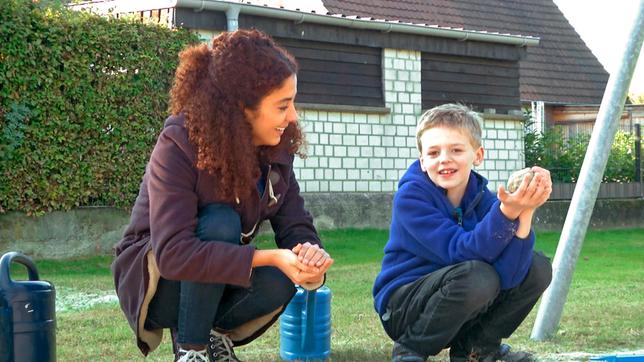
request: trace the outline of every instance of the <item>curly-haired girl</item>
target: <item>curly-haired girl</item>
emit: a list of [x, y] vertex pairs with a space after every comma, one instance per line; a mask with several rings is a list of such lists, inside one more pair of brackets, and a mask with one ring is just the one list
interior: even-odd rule
[[[293, 159], [303, 143], [294, 104], [297, 88], [297, 65], [293, 57], [265, 34], [256, 30], [239, 30], [218, 35], [210, 45], [201, 44], [182, 51], [171, 94], [171, 115], [167, 120], [151, 155], [124, 237], [115, 247], [116, 258], [112, 266], [116, 289], [122, 309], [136, 334], [138, 346], [145, 356], [160, 344], [163, 328], [171, 328], [176, 361], [237, 361], [231, 347], [249, 343], [272, 325], [295, 293], [294, 283], [312, 290], [322, 285], [326, 271], [334, 261], [323, 249], [309, 213], [305, 209], [293, 171]], [[256, 250], [249, 242], [255, 235], [261, 222], [270, 219], [278, 249]]]

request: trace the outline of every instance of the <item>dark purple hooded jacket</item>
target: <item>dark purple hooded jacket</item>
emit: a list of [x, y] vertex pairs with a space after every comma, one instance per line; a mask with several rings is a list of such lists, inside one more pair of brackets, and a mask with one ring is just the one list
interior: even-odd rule
[[[160, 277], [170, 280], [187, 280], [208, 283], [219, 283], [250, 286], [251, 264], [255, 248], [247, 243], [254, 236], [263, 220], [270, 220], [278, 247], [291, 249], [300, 241], [321, 244], [310, 214], [306, 211], [293, 170], [293, 156], [285, 149], [264, 164], [268, 171], [262, 199], [256, 189], [255, 196], [250, 200], [232, 205], [240, 214], [243, 234], [239, 236], [244, 245], [235, 245], [224, 242], [203, 242], [195, 236], [198, 210], [204, 205], [221, 202], [224, 198], [216, 176], [196, 168], [196, 153], [188, 138], [183, 116], [172, 116], [167, 119], [150, 158], [132, 213], [129, 226], [125, 230], [123, 238], [115, 247], [115, 258], [112, 267], [116, 290], [121, 306], [130, 325], [136, 334], [138, 346], [145, 355], [159, 345], [163, 330], [145, 330], [144, 325], [149, 303], [154, 295]], [[245, 339], [265, 326], [267, 322], [273, 323], [276, 316], [244, 334]]]

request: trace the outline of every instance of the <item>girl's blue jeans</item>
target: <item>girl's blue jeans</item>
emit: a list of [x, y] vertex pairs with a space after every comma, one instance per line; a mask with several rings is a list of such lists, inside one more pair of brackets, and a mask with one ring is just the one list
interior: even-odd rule
[[[272, 312], [289, 302], [296, 291], [293, 282], [276, 267], [254, 267], [251, 277], [251, 286], [247, 288], [231, 285], [168, 280], [161, 278], [156, 293], [150, 303], [145, 325], [146, 329], [170, 328], [178, 330], [177, 339], [178, 344], [208, 344], [210, 328], [231, 330], [247, 322]], [[199, 210], [196, 236], [204, 242], [216, 241], [240, 244], [241, 224], [239, 216], [230, 206], [223, 204], [209, 204]]]

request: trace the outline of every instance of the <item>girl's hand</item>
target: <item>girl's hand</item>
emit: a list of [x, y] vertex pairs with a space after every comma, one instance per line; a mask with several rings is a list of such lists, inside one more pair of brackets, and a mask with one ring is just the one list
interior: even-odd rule
[[333, 260], [326, 251], [317, 245], [307, 242], [303, 244], [299, 243], [292, 249], [294, 254], [298, 254], [298, 259], [304, 264], [311, 266], [313, 265], [319, 268], [319, 270], [316, 275], [309, 278], [305, 282], [314, 283], [322, 282], [325, 274], [329, 267], [333, 264]]
[[320, 267], [325, 264], [326, 260], [331, 258], [325, 250], [321, 248], [316, 244], [312, 244], [308, 242], [303, 243], [305, 244], [298, 243], [292, 250], [298, 257], [299, 261], [306, 265]]
[[294, 283], [299, 285], [313, 280], [317, 281], [319, 278], [321, 269], [316, 267], [303, 264], [298, 259], [297, 255], [290, 250], [286, 249], [278, 249], [273, 251], [275, 252], [274, 265], [278, 268]]
[[313, 276], [309, 277], [307, 275], [307, 280], [306, 278], [305, 282], [312, 283], [320, 283], [324, 280], [324, 276], [326, 272], [333, 263], [333, 259], [329, 258], [327, 258], [322, 266], [320, 267], [318, 272]]

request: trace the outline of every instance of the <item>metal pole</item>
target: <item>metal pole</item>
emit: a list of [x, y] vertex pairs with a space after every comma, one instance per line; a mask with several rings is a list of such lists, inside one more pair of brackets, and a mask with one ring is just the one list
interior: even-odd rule
[[635, 163], [636, 161], [635, 168], [635, 181], [640, 182], [642, 181], [641, 172], [641, 166], [642, 162], [641, 155], [641, 150], [642, 146], [641, 141], [641, 124], [634, 124], [635, 132], [635, 154], [636, 158]]
[[553, 335], [559, 323], [576, 263], [578, 258], [589, 222], [612, 144], [623, 108], [632, 76], [644, 38], [644, 0], [640, 0], [636, 17], [622, 57], [622, 62], [618, 70], [610, 76], [600, 107], [597, 119], [585, 157], [566, 218], [553, 262], [553, 280], [544, 294], [537, 315], [531, 337], [535, 340], [545, 340]]

